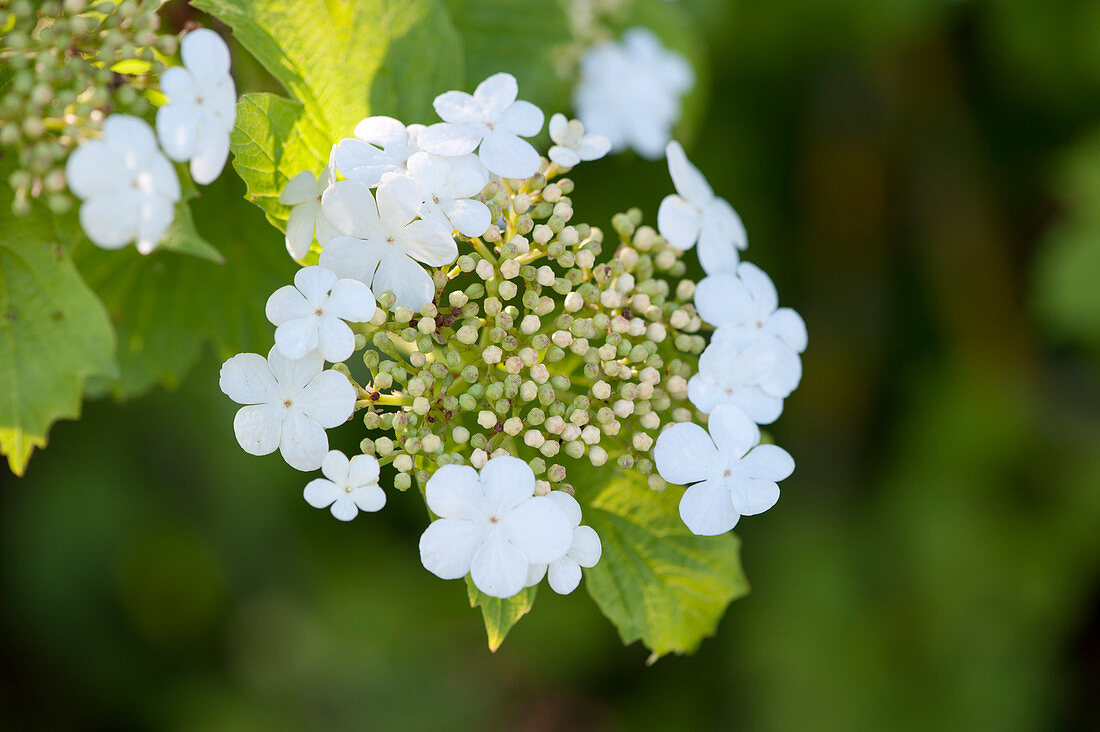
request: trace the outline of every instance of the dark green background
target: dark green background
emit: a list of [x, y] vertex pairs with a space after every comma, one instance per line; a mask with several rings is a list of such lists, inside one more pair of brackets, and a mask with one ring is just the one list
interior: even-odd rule
[[[91, 401], [81, 422], [59, 424], [21, 482], [5, 477], [0, 495], [0, 717], [14, 726], [200, 729], [361, 728], [663, 729], [1062, 729], [1100, 726], [1100, 144], [1100, 4], [1095, 2], [815, 0], [729, 3], [685, 1], [710, 60], [709, 103], [688, 150], [718, 191], [738, 208], [750, 232], [748, 258], [773, 274], [783, 301], [803, 313], [810, 332], [804, 380], [772, 432], [799, 464], [775, 508], [738, 526], [753, 593], [732, 605], [718, 632], [693, 658], [667, 658], [647, 669], [643, 647], [624, 648], [582, 590], [565, 599], [546, 591], [495, 656], [486, 652], [479, 614], [467, 608], [463, 583], [439, 581], [420, 567], [415, 544], [425, 520], [418, 496], [391, 491], [386, 511], [342, 525], [300, 499], [305, 477], [273, 457], [251, 458], [233, 444], [232, 405], [216, 388], [218, 358], [209, 353], [179, 388], [126, 403]], [[612, 212], [639, 203], [652, 221], [660, 198], [672, 189], [663, 166], [624, 156], [588, 165], [575, 175], [578, 219], [606, 226]], [[203, 198], [230, 201], [234, 226], [256, 226], [258, 248], [282, 245], [229, 173]], [[358, 439], [354, 422], [335, 438], [349, 449]], [[220, 232], [200, 211], [195, 216], [212, 242]]]

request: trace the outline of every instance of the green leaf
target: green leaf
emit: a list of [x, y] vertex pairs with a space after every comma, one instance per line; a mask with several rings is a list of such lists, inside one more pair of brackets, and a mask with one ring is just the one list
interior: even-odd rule
[[[80, 277], [47, 212], [39, 211], [28, 217], [0, 216], [0, 452], [6, 454], [11, 471], [22, 476], [33, 449], [45, 447], [49, 428], [56, 420], [79, 417], [85, 379], [90, 377], [114, 375], [116, 369], [113, 359], [115, 338], [105, 308]], [[11, 195], [0, 196], [5, 212]]]
[[591, 484], [606, 486], [586, 502], [583, 489], [577, 495], [584, 505], [584, 521], [599, 534], [604, 550], [600, 561], [594, 568], [585, 570], [585, 586], [604, 614], [615, 624], [625, 644], [640, 640], [653, 652], [652, 660], [669, 653], [689, 653], [695, 651], [703, 639], [713, 634], [729, 603], [749, 591], [739, 558], [739, 541], [732, 533], [710, 538], [691, 535], [678, 516], [678, 503], [683, 491], [672, 486], [662, 492], [651, 491], [642, 476], [615, 471], [614, 479]]
[[511, 628], [532, 609], [538, 586], [525, 588], [522, 592], [508, 599], [500, 599], [486, 595], [476, 588], [468, 574], [466, 580], [471, 608], [481, 607], [486, 629], [489, 649], [493, 653], [500, 647]]
[[195, 227], [191, 210], [187, 202], [183, 201], [176, 206], [173, 222], [158, 245], [158, 249], [186, 254], [217, 263], [223, 263], [224, 259], [219, 251], [199, 234]]

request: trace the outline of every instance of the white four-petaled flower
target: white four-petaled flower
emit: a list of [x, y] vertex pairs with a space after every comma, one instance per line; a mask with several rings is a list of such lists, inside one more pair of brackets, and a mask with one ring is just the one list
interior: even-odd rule
[[594, 567], [599, 561], [602, 551], [600, 539], [592, 527], [579, 525], [582, 519], [581, 508], [575, 499], [567, 493], [555, 489], [546, 495], [557, 504], [567, 516], [573, 529], [572, 541], [566, 555], [548, 564], [533, 564], [529, 569], [526, 586], [536, 585], [546, 574], [552, 589], [559, 594], [569, 594], [579, 585], [582, 567], [589, 568]]
[[267, 455], [278, 449], [288, 464], [301, 471], [317, 470], [329, 450], [326, 430], [343, 424], [353, 413], [356, 395], [355, 388], [343, 374], [332, 370], [323, 370], [323, 357], [315, 352], [297, 360], [288, 359], [275, 347], [266, 358], [254, 353], [237, 354], [223, 364], [220, 376], [220, 389], [234, 401], [245, 406], [237, 412], [233, 423], [237, 440], [245, 451], [254, 455]]
[[720, 404], [731, 403], [736, 405], [758, 424], [769, 424], [777, 419], [782, 412], [783, 401], [797, 386], [801, 378], [801, 361], [794, 352], [778, 343], [770, 340], [748, 341], [741, 337], [724, 333], [719, 329], [699, 359], [699, 371], [688, 380], [688, 396], [695, 407], [708, 414]]
[[583, 124], [578, 120], [567, 120], [564, 114], [557, 113], [552, 116], [549, 123], [549, 134], [554, 144], [548, 152], [549, 159], [560, 166], [570, 168], [582, 161], [591, 161], [603, 157], [610, 150], [611, 142], [605, 135], [590, 132], [586, 134]]
[[408, 176], [422, 186], [424, 201], [419, 214], [424, 220], [436, 221], [469, 237], [478, 237], [485, 233], [491, 222], [491, 214], [485, 203], [470, 198], [479, 193], [488, 182], [488, 176], [477, 157], [472, 155], [447, 158], [419, 151], [408, 159]]
[[537, 135], [543, 125], [544, 114], [537, 106], [525, 101], [517, 101], [518, 85], [514, 76], [503, 72], [492, 75], [479, 84], [473, 95], [460, 91], [449, 91], [436, 97], [433, 107], [444, 122], [432, 125], [420, 132], [418, 141], [421, 149], [438, 155], [455, 156], [468, 154], [477, 149], [481, 161], [490, 172], [505, 178], [524, 178], [534, 175], [538, 170], [540, 162], [539, 154], [532, 145], [521, 138]]
[[174, 66], [164, 70], [160, 80], [161, 88], [169, 102], [159, 108], [156, 117], [157, 134], [167, 156], [178, 162], [190, 161], [190, 172], [196, 183], [207, 184], [216, 179], [224, 167], [229, 151], [229, 136], [236, 118], [236, 89], [230, 73], [230, 59], [228, 47], [218, 34], [208, 29], [200, 28], [187, 34], [181, 42], [180, 50], [183, 66]]
[[425, 126], [418, 124], [407, 125], [389, 116], [373, 116], [361, 120], [354, 129], [354, 137], [339, 141], [333, 151], [336, 169], [348, 179], [362, 182], [372, 187], [376, 186], [387, 173], [403, 173], [406, 169], [406, 163], [413, 154], [419, 151], [418, 136]]
[[303, 495], [306, 501], [315, 508], [329, 507], [333, 516], [342, 521], [350, 521], [356, 517], [359, 511], [376, 512], [385, 505], [386, 496], [378, 483], [380, 471], [378, 460], [372, 455], [361, 454], [349, 459], [340, 451], [332, 450], [323, 459], [321, 469], [325, 477], [312, 480], [304, 488]]
[[376, 199], [367, 184], [356, 181], [338, 181], [323, 194], [322, 203], [325, 214], [342, 234], [324, 245], [318, 263], [335, 272], [339, 277], [356, 279], [371, 287], [376, 296], [391, 290], [396, 297], [396, 304], [417, 310], [433, 299], [434, 287], [431, 277], [418, 262], [433, 266], [443, 266], [452, 263], [458, 255], [457, 246], [448, 228], [436, 221], [415, 220], [424, 201], [422, 188], [408, 177], [394, 176], [379, 184]]
[[706, 322], [720, 329], [727, 335], [745, 338], [774, 338], [796, 353], [802, 353], [807, 345], [807, 333], [805, 323], [795, 310], [778, 307], [778, 296], [773, 283], [766, 273], [751, 263], [743, 262], [738, 265], [735, 274], [722, 273], [708, 276], [699, 282], [695, 290], [694, 303], [699, 316]]
[[331, 155], [330, 160], [319, 176], [314, 175], [311, 171], [302, 171], [289, 180], [285, 185], [279, 196], [279, 202], [291, 207], [286, 229], [285, 240], [288, 253], [296, 260], [301, 260], [306, 256], [315, 238], [322, 247], [340, 233], [333, 224], [329, 222], [323, 211], [321, 200], [324, 191], [335, 182], [336, 172]]
[[658, 230], [672, 245], [682, 250], [688, 250], [698, 242], [697, 254], [702, 268], [708, 274], [735, 272], [738, 262], [738, 251], [747, 248], [747, 236], [740, 217], [726, 200], [716, 196], [704, 176], [687, 158], [680, 143], [673, 141], [666, 148], [669, 172], [678, 193], [667, 196], [660, 205], [658, 212]]
[[446, 465], [438, 469], [428, 481], [425, 492], [428, 508], [440, 518], [431, 523], [421, 537], [419, 545], [422, 562], [426, 569], [444, 579], [458, 579], [469, 573], [474, 584], [482, 593], [499, 598], [509, 598], [524, 589], [531, 564], [548, 564], [563, 557], [570, 548], [574, 533], [570, 520], [555, 501], [545, 496], [534, 496], [535, 476], [526, 462], [510, 456], [500, 456], [489, 460], [479, 472], [468, 466]]
[[139, 253], [148, 254], [154, 250], [174, 218], [174, 204], [180, 200], [180, 184], [175, 169], [158, 148], [153, 130], [145, 121], [129, 115], [113, 114], [104, 121], [101, 138], [88, 140], [70, 155], [66, 165], [66, 179], [70, 190], [83, 201], [79, 211], [81, 226], [91, 241], [104, 249], [116, 249], [135, 241]]
[[786, 451], [774, 445], [760, 445], [759, 428], [734, 405], [721, 405], [709, 415], [708, 431], [693, 423], [676, 423], [659, 435], [654, 448], [654, 459], [659, 475], [670, 483], [689, 486], [682, 497], [679, 507], [681, 518], [690, 530], [697, 535], [719, 535], [733, 528], [741, 515], [752, 515], [764, 512], [776, 503], [779, 497], [778, 483], [794, 471], [794, 461]]
[[348, 323], [364, 323], [373, 316], [376, 308], [376, 301], [369, 288], [361, 281], [350, 279], [339, 279], [334, 272], [319, 266], [301, 268], [294, 276], [294, 285], [287, 285], [275, 291], [269, 298], [266, 305], [266, 317], [276, 326], [275, 337], [276, 346], [288, 359], [299, 359], [318, 348], [325, 360], [333, 363], [346, 361], [354, 351], [355, 337]]

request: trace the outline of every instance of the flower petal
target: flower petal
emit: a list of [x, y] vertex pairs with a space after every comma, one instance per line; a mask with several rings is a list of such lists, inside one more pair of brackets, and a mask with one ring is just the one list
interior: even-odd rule
[[597, 564], [602, 554], [602, 545], [598, 535], [590, 526], [579, 526], [574, 529], [573, 541], [567, 555], [583, 567], [592, 567]]
[[338, 520], [347, 522], [353, 520], [358, 514], [359, 509], [356, 503], [348, 492], [341, 491], [342, 495], [338, 496], [336, 500], [332, 503], [330, 510], [332, 516]]
[[360, 239], [367, 239], [384, 236], [378, 213], [378, 208], [367, 184], [353, 180], [337, 181], [322, 194], [322, 206], [325, 216], [342, 234]]
[[549, 149], [548, 154], [549, 159], [560, 166], [570, 168], [580, 163], [581, 159], [578, 153], [569, 148], [558, 145], [554, 145]]
[[130, 170], [137, 169], [154, 154], [159, 155], [155, 132], [144, 119], [125, 114], [112, 114], [106, 118], [102, 126], [103, 140], [115, 153], [123, 165]]
[[564, 139], [568, 124], [568, 120], [564, 114], [558, 113], [554, 113], [550, 119], [548, 127], [549, 136], [555, 143], [562, 144]]
[[670, 194], [663, 199], [658, 209], [658, 228], [661, 235], [673, 246], [682, 250], [690, 249], [698, 239], [700, 227], [700, 214], [698, 208], [675, 194]]
[[99, 194], [122, 190], [129, 182], [125, 171], [112, 150], [101, 140], [89, 140], [72, 152], [67, 161], [65, 170], [66, 180], [70, 189], [78, 198], [87, 199]]
[[402, 229], [398, 243], [407, 256], [431, 266], [444, 266], [453, 262], [458, 257], [458, 249], [449, 229], [436, 221], [418, 220], [410, 223]]
[[[388, 250], [386, 246], [346, 236], [338, 236], [324, 245], [319, 258], [319, 265], [330, 269], [341, 278], [349, 278], [370, 285], [379, 266], [381, 256]], [[382, 290], [375, 290], [380, 294]]]
[[711, 438], [703, 428], [693, 423], [678, 423], [669, 427], [658, 436], [652, 453], [659, 474], [667, 481], [674, 484], [683, 485], [707, 479], [719, 471], [718, 453]]
[[479, 151], [479, 157], [489, 171], [503, 177], [520, 179], [534, 175], [538, 170], [540, 161], [538, 153], [531, 144], [511, 133], [500, 131], [491, 131], [483, 138]]
[[227, 360], [221, 367], [219, 379], [219, 388], [231, 399], [240, 404], [257, 404], [275, 401], [278, 397], [278, 386], [266, 359], [258, 354], [250, 353], [241, 353]]
[[386, 500], [386, 493], [376, 484], [370, 484], [353, 490], [349, 497], [358, 509], [365, 512], [375, 512], [380, 510], [385, 506]]
[[330, 450], [323, 459], [321, 465], [321, 471], [328, 479], [339, 486], [342, 486], [348, 483], [350, 462], [346, 455], [339, 450]]
[[392, 117], [381, 115], [375, 115], [361, 120], [355, 127], [353, 133], [355, 138], [381, 147], [385, 149], [406, 145], [409, 137], [405, 125], [400, 121]]
[[317, 330], [318, 343], [323, 357], [331, 363], [339, 363], [347, 361], [355, 350], [355, 336], [350, 327], [342, 320], [332, 315], [328, 315], [319, 319], [319, 326]]
[[445, 156], [456, 156], [472, 153], [482, 138], [482, 130], [471, 125], [445, 122], [431, 125], [422, 130], [418, 136], [418, 143], [423, 151]]
[[583, 161], [591, 161], [599, 159], [605, 156], [610, 150], [611, 146], [611, 142], [609, 138], [603, 135], [594, 133], [590, 133], [583, 136], [578, 154]]
[[360, 281], [351, 279], [338, 280], [331, 288], [331, 292], [325, 304], [325, 311], [348, 322], [359, 323], [367, 322], [374, 314], [376, 307], [376, 300], [368, 287]]
[[688, 380], [688, 398], [695, 407], [705, 414], [709, 414], [718, 405], [727, 401], [731, 398], [710, 374], [696, 373]]
[[707, 205], [715, 197], [712, 190], [706, 179], [696, 167], [690, 163], [680, 143], [676, 141], [670, 141], [665, 149], [670, 174], [677, 191], [683, 198], [701, 208]]
[[318, 469], [329, 451], [328, 438], [323, 428], [315, 421], [293, 410], [288, 410], [282, 424], [282, 432], [279, 442], [280, 453], [285, 461], [292, 467], [301, 471], [312, 471]]
[[521, 550], [506, 538], [506, 534], [499, 529], [489, 531], [484, 541], [475, 554], [470, 565], [470, 575], [475, 586], [485, 594], [502, 599], [512, 597], [523, 589], [526, 580], [529, 562]]
[[766, 330], [783, 342], [787, 346], [797, 353], [805, 352], [808, 340], [806, 325], [801, 316], [791, 308], [778, 308], [766, 324]]
[[296, 407], [307, 417], [326, 429], [334, 428], [344, 423], [353, 414], [356, 394], [354, 387], [342, 373], [327, 369], [316, 375], [302, 391], [294, 402]]
[[285, 205], [296, 205], [304, 203], [311, 199], [315, 199], [320, 192], [317, 177], [310, 171], [304, 170], [287, 181], [282, 190], [279, 197], [279, 202]]
[[495, 119], [514, 103], [518, 94], [518, 84], [514, 76], [506, 72], [500, 72], [490, 76], [481, 82], [475, 90], [473, 97], [488, 121]]
[[154, 250], [173, 221], [174, 215], [174, 207], [170, 202], [156, 195], [141, 196], [142, 200], [138, 213], [138, 218], [136, 244], [138, 251], [143, 254], [149, 254]]
[[159, 81], [161, 91], [168, 99], [170, 103], [187, 103], [194, 107], [195, 89], [195, 79], [191, 72], [182, 66], [170, 66], [162, 72]]
[[377, 485], [380, 473], [380, 466], [377, 458], [371, 455], [361, 454], [351, 458], [347, 474], [348, 484], [354, 488], [372, 485]]
[[443, 518], [471, 520], [485, 518], [484, 505], [484, 496], [479, 478], [476, 470], [470, 466], [444, 465], [437, 469], [428, 480], [425, 490], [425, 500], [432, 513]]
[[758, 386], [746, 386], [736, 390], [732, 398], [728, 400], [730, 404], [734, 405], [756, 424], [765, 425], [775, 422], [782, 413], [783, 405], [783, 399], [767, 393]]
[[502, 522], [514, 544], [521, 549], [528, 560], [533, 563], [544, 563], [551, 562], [564, 556], [569, 549], [573, 539], [573, 528], [567, 516], [555, 502], [544, 496], [535, 496], [528, 499], [513, 509]]
[[184, 65], [198, 80], [215, 80], [229, 73], [230, 65], [230, 58], [228, 46], [216, 32], [205, 28], [199, 28], [188, 33], [183, 39], [180, 46], [181, 57]]
[[716, 327], [749, 324], [755, 317], [755, 303], [748, 289], [740, 279], [732, 274], [716, 274], [703, 278], [697, 285], [694, 296], [695, 307], [700, 317], [706, 322]]
[[550, 586], [556, 593], [564, 595], [569, 594], [578, 587], [581, 579], [581, 570], [579, 564], [568, 556], [550, 563], [548, 571], [548, 581]]
[[244, 407], [237, 412], [234, 419], [234, 430], [237, 441], [247, 453], [258, 456], [270, 454], [279, 446], [282, 430], [284, 410], [281, 406], [270, 404], [259, 404]]
[[308, 354], [304, 358], [294, 359], [286, 357], [277, 347], [273, 347], [268, 355], [268, 364], [283, 393], [296, 395], [323, 369], [323, 358], [316, 352]]
[[679, 504], [679, 513], [686, 526], [696, 535], [711, 536], [722, 534], [732, 529], [736, 524], [740, 516], [734, 507], [729, 489], [720, 480], [712, 479], [690, 486], [685, 492]]
[[533, 471], [525, 461], [509, 456], [498, 456], [487, 461], [479, 474], [486, 502], [486, 509], [493, 514], [514, 508], [533, 496], [535, 485], [535, 479]]
[[228, 158], [229, 150], [229, 134], [224, 128], [212, 123], [210, 118], [205, 118], [202, 123], [200, 134], [190, 161], [190, 172], [195, 182], [203, 185], [211, 183], [218, 177], [223, 169]]
[[571, 527], [578, 527], [582, 519], [582, 512], [579, 504], [574, 497], [563, 491], [559, 490], [552, 490], [546, 496], [560, 508], [569, 520]]
[[126, 245], [135, 239], [140, 209], [139, 196], [131, 193], [122, 193], [106, 192], [88, 199], [80, 206], [79, 218], [82, 229], [91, 241], [102, 248], [109, 249], [116, 249]]
[[378, 295], [387, 291], [392, 291], [396, 297], [395, 306], [405, 306], [417, 311], [425, 304], [432, 301], [435, 289], [431, 276], [415, 261], [400, 251], [390, 247], [381, 250], [382, 258], [371, 282], [371, 290]]
[[539, 583], [547, 573], [548, 565], [546, 564], [530, 564], [528, 571], [528, 575], [525, 583], [525, 587], [530, 587]]
[[310, 266], [299, 269], [294, 275], [294, 285], [301, 293], [311, 306], [315, 307], [323, 304], [327, 299], [329, 293], [338, 280], [336, 274], [326, 268], [319, 266]]
[[698, 255], [701, 266], [706, 274], [735, 273], [739, 261], [738, 250], [743, 249], [748, 245], [744, 227], [739, 217], [724, 199], [715, 199], [703, 212], [701, 218]]
[[312, 314], [312, 309], [310, 304], [295, 285], [285, 285], [274, 292], [267, 301], [265, 308], [265, 313], [268, 320], [276, 326], [293, 319], [303, 318]]
[[321, 509], [329, 506], [344, 494], [344, 491], [331, 481], [323, 478], [319, 478], [311, 481], [306, 485], [303, 491], [303, 496], [307, 503], [315, 508]]
[[199, 114], [196, 107], [189, 105], [168, 103], [159, 108], [156, 115], [156, 127], [157, 135], [164, 153], [171, 159], [178, 162], [189, 160], [194, 153], [199, 139]]
[[377, 185], [382, 176], [397, 169], [395, 162], [386, 152], [360, 140], [348, 138], [338, 142], [334, 149], [334, 158], [336, 167], [347, 179], [357, 181], [372, 187]]
[[773, 481], [745, 478], [727, 479], [733, 505], [736, 511], [742, 515], [755, 515], [763, 512], [775, 505], [779, 498], [780, 492], [778, 485]]
[[471, 521], [443, 518], [432, 522], [423, 533], [419, 541], [419, 550], [422, 563], [427, 570], [445, 580], [458, 579], [469, 573], [475, 554], [483, 542], [486, 530], [484, 526]]
[[314, 240], [317, 219], [321, 214], [320, 203], [314, 199], [294, 206], [289, 215], [286, 228], [285, 241], [288, 253], [296, 260], [301, 260], [307, 255]]
[[410, 178], [403, 176], [389, 177], [380, 184], [377, 190], [377, 210], [382, 227], [387, 235], [392, 235], [415, 218], [424, 200], [424, 189]]
[[739, 408], [728, 404], [716, 406], [709, 416], [708, 423], [708, 430], [715, 446], [723, 456], [740, 457], [760, 442], [760, 432], [755, 423]]
[[491, 223], [491, 215], [489, 209], [483, 202], [469, 199], [457, 199], [446, 214], [452, 226], [462, 234], [469, 237], [479, 237], [487, 231]]
[[276, 345], [280, 352], [288, 359], [300, 359], [318, 348], [319, 337], [318, 328], [318, 320], [315, 316], [310, 315], [284, 321], [275, 329], [274, 340]]
[[505, 109], [496, 119], [496, 127], [502, 131], [523, 137], [530, 137], [538, 134], [544, 123], [544, 113], [535, 105], [529, 102], [521, 100], [513, 103]]
[[737, 275], [752, 295], [757, 307], [757, 316], [763, 319], [768, 317], [775, 312], [778, 306], [778, 294], [772, 281], [766, 273], [754, 264], [747, 262], [743, 262], [737, 268]]
[[[460, 124], [467, 124], [480, 121], [481, 113], [480, 107], [472, 95], [461, 91], [448, 91], [437, 96], [433, 102], [433, 107], [440, 118], [449, 123]], [[422, 148], [424, 143], [420, 142]]]
[[741, 459], [738, 465], [738, 473], [749, 478], [772, 481], [780, 481], [785, 479], [793, 473], [795, 466], [794, 460], [787, 451], [775, 445], [766, 444], [757, 446]]

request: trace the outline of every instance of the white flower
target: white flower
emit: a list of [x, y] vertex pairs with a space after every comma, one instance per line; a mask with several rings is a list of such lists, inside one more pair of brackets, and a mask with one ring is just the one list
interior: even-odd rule
[[385, 505], [386, 495], [378, 485], [379, 473], [379, 463], [373, 455], [359, 454], [349, 460], [341, 451], [332, 450], [324, 458], [321, 465], [322, 473], [327, 477], [313, 480], [307, 484], [303, 492], [304, 499], [315, 508], [329, 507], [333, 516], [342, 521], [349, 521], [355, 518], [359, 511], [376, 512]]
[[444, 122], [429, 126], [419, 134], [419, 146], [425, 151], [446, 156], [457, 156], [471, 153], [480, 146], [479, 157], [489, 171], [504, 178], [525, 178], [537, 173], [540, 162], [539, 154], [532, 145], [520, 138], [534, 136], [542, 129], [544, 113], [532, 103], [517, 100], [518, 86], [514, 76], [503, 72], [492, 75], [479, 84], [473, 95], [459, 91], [448, 91], [436, 97], [433, 107]]
[[638, 27], [625, 32], [621, 43], [607, 42], [596, 45], [586, 52], [580, 63], [580, 80], [573, 96], [578, 118], [587, 130], [607, 136], [614, 151], [630, 147], [646, 158], [655, 159], [660, 157], [671, 137], [671, 129], [679, 120], [681, 113], [681, 97], [694, 85], [694, 76], [690, 65], [681, 55], [663, 47], [656, 35], [647, 29]]
[[444, 579], [458, 579], [469, 573], [474, 584], [482, 593], [499, 598], [511, 597], [524, 589], [530, 564], [547, 564], [563, 557], [569, 549], [574, 533], [569, 519], [556, 502], [545, 496], [534, 496], [535, 477], [527, 463], [514, 457], [500, 456], [489, 460], [479, 473], [469, 466], [446, 465], [438, 469], [428, 481], [425, 493], [428, 508], [440, 518], [431, 523], [421, 537], [419, 545], [422, 563], [432, 573]]
[[318, 264], [334, 271], [339, 277], [356, 279], [369, 285], [376, 295], [388, 290], [396, 294], [396, 305], [410, 307], [415, 311], [433, 299], [434, 287], [431, 276], [417, 262], [433, 266], [444, 266], [454, 261], [458, 254], [457, 246], [448, 229], [437, 221], [415, 220], [423, 201], [422, 190], [418, 184], [406, 177], [394, 176], [379, 185], [376, 200], [366, 183], [356, 181], [338, 181], [323, 194], [322, 203], [326, 215], [342, 234], [323, 247]]
[[84, 201], [78, 214], [81, 226], [91, 241], [104, 249], [118, 249], [136, 240], [137, 249], [144, 255], [153, 251], [174, 218], [174, 204], [180, 200], [180, 184], [175, 169], [158, 149], [154, 132], [145, 121], [129, 115], [113, 114], [104, 121], [101, 138], [86, 141], [70, 155], [66, 165], [67, 183], [72, 192]]
[[738, 265], [735, 274], [720, 273], [708, 276], [699, 282], [695, 291], [694, 302], [699, 315], [706, 322], [720, 329], [727, 336], [737, 336], [751, 341], [755, 338], [774, 338], [796, 353], [802, 353], [807, 345], [807, 333], [805, 323], [796, 311], [789, 308], [778, 308], [778, 296], [773, 283], [766, 273], [751, 263], [743, 262]]
[[156, 126], [161, 145], [168, 157], [178, 162], [190, 161], [191, 174], [196, 183], [207, 184], [216, 179], [224, 167], [229, 151], [229, 136], [236, 118], [236, 92], [234, 82], [229, 73], [230, 59], [228, 47], [218, 34], [208, 29], [200, 28], [189, 33], [182, 39], [180, 50], [183, 66], [170, 67], [161, 74], [160, 85], [169, 102], [159, 109], [156, 116]]
[[267, 455], [279, 449], [286, 462], [298, 470], [309, 471], [319, 468], [328, 450], [328, 438], [325, 430], [343, 424], [353, 413], [356, 395], [355, 389], [345, 376], [337, 371], [323, 370], [323, 357], [317, 352], [297, 360], [288, 359], [275, 347], [266, 359], [255, 353], [238, 354], [223, 364], [220, 376], [220, 389], [237, 403], [247, 405], [238, 411], [234, 420], [234, 428], [238, 443], [251, 455]]
[[266, 316], [276, 326], [275, 337], [276, 348], [289, 359], [299, 359], [318, 348], [324, 359], [334, 363], [346, 361], [354, 351], [355, 337], [347, 322], [364, 323], [373, 316], [376, 306], [375, 298], [368, 287], [360, 281], [351, 279], [338, 279], [335, 273], [318, 265], [299, 269], [294, 278], [294, 285], [287, 285], [275, 291], [266, 302]]
[[693, 423], [676, 423], [659, 435], [653, 453], [657, 471], [669, 483], [689, 486], [682, 497], [679, 507], [681, 517], [689, 529], [696, 535], [719, 535], [733, 528], [741, 515], [753, 515], [761, 513], [774, 505], [780, 496], [777, 482], [789, 476], [794, 471], [794, 461], [786, 451], [774, 445], [759, 445], [760, 433], [756, 425], [735, 406], [723, 405], [713, 410], [708, 421], [708, 431]]
[[590, 526], [581, 526], [582, 513], [579, 505], [573, 497], [563, 491], [553, 490], [547, 496], [559, 506], [568, 518], [573, 529], [572, 541], [566, 555], [548, 564], [533, 564], [529, 569], [526, 586], [536, 585], [548, 573], [550, 587], [559, 594], [569, 594], [578, 587], [581, 577], [581, 567], [590, 568], [598, 564], [602, 551], [601, 541], [595, 531]]
[[680, 144], [674, 141], [669, 143], [666, 150], [669, 171], [679, 195], [671, 194], [662, 201], [658, 211], [658, 227], [660, 234], [674, 246], [682, 250], [690, 249], [698, 241], [698, 258], [703, 269], [707, 274], [734, 273], [738, 263], [738, 251], [747, 248], [747, 236], [741, 219], [726, 200], [715, 196], [704, 176], [688, 160]]
[[550, 148], [548, 158], [562, 167], [572, 167], [583, 161], [591, 161], [603, 157], [610, 150], [611, 142], [605, 135], [594, 133], [585, 134], [584, 126], [579, 120], [569, 120], [562, 114], [558, 113], [551, 117], [549, 125], [549, 134], [555, 145]]
[[801, 378], [801, 360], [792, 350], [775, 341], [748, 342], [735, 335], [728, 335], [719, 329], [699, 359], [699, 371], [688, 381], [688, 397], [695, 406], [705, 413], [710, 413], [720, 404], [731, 403], [736, 405], [758, 424], [769, 424], [777, 419], [782, 412], [783, 401], [797, 386]]
[[335, 182], [336, 172], [331, 155], [330, 160], [319, 176], [315, 176], [311, 171], [302, 171], [288, 181], [279, 196], [279, 202], [292, 208], [287, 222], [285, 240], [288, 253], [296, 260], [301, 260], [306, 256], [315, 238], [322, 247], [340, 234], [324, 214], [321, 202], [321, 198], [325, 190]]
[[354, 138], [342, 139], [334, 148], [335, 167], [348, 179], [362, 182], [372, 187], [377, 186], [385, 174], [394, 172], [401, 173], [405, 172], [407, 159], [419, 150], [417, 139], [424, 126], [417, 124], [407, 126], [398, 120], [387, 116], [373, 116], [361, 120], [354, 129]]
[[408, 159], [408, 176], [423, 187], [424, 202], [420, 210], [420, 217], [426, 220], [436, 221], [469, 237], [478, 237], [485, 233], [491, 222], [491, 214], [485, 203], [470, 198], [480, 193], [488, 182], [488, 175], [476, 156], [471, 155], [447, 158], [419, 151]]

